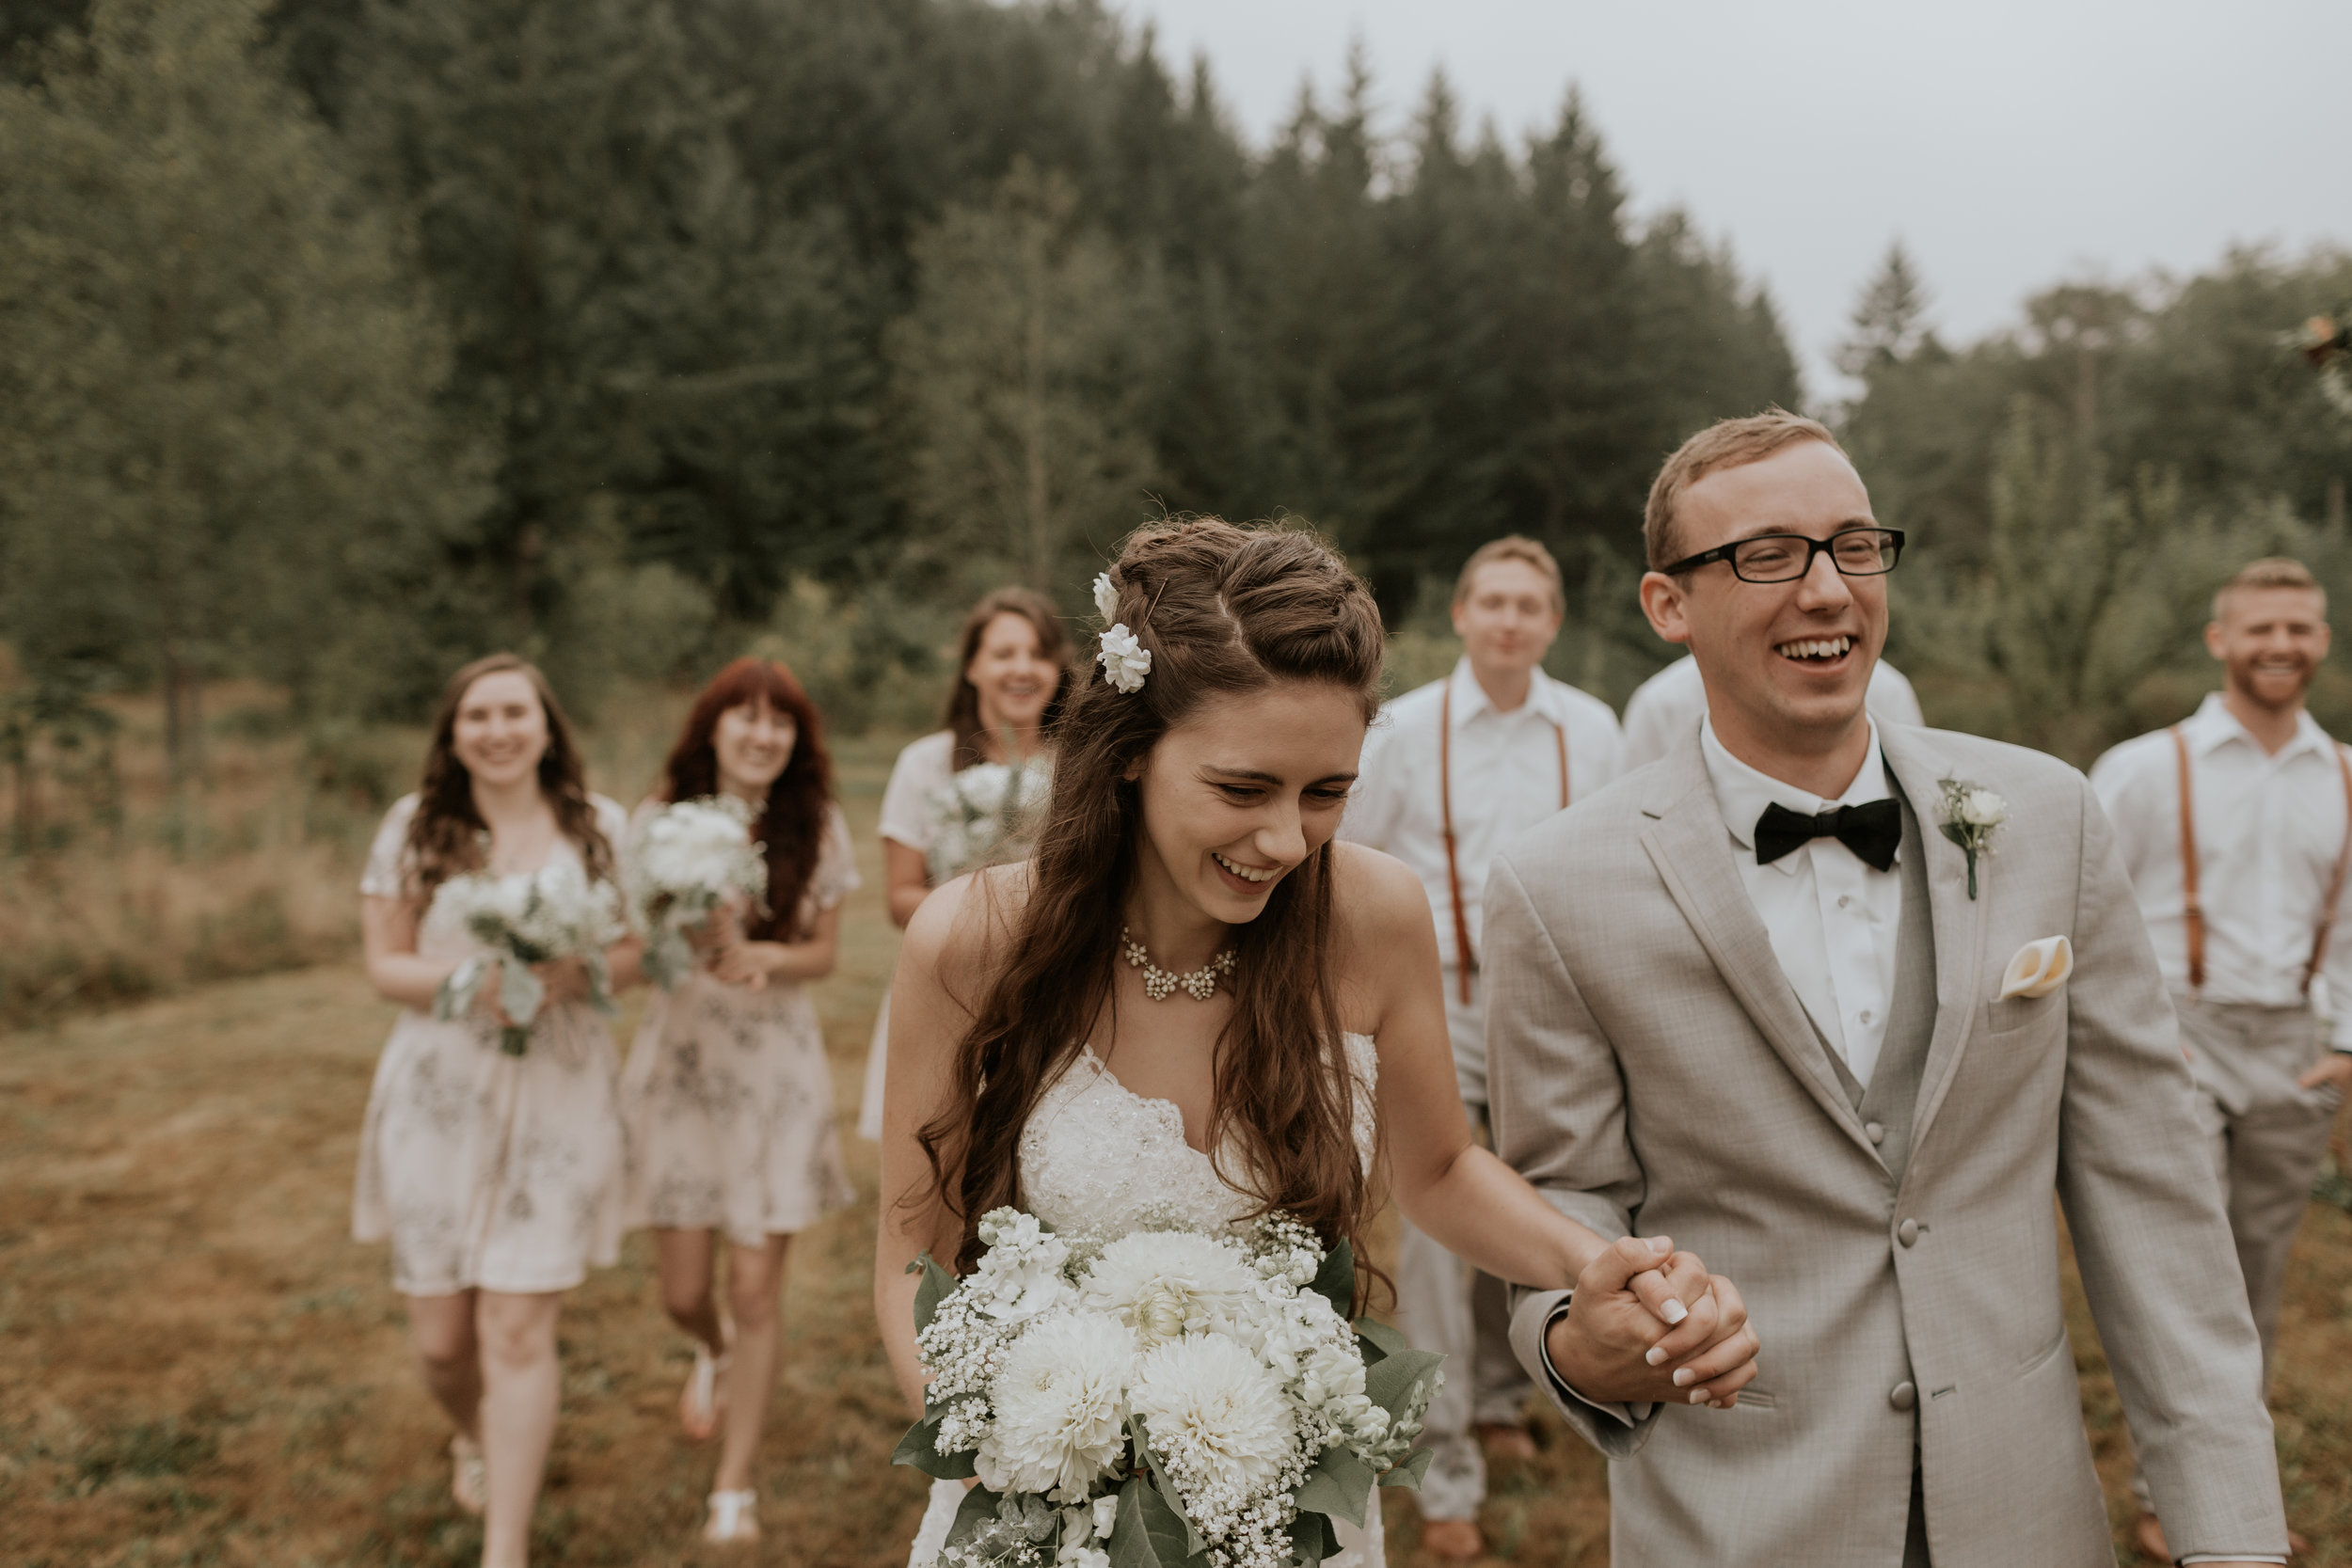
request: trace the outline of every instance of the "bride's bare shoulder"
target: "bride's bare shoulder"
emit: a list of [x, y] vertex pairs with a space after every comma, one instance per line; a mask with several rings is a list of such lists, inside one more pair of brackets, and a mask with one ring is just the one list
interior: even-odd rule
[[1392, 856], [1360, 845], [1336, 840], [1331, 847], [1334, 917], [1343, 952], [1378, 958], [1417, 942], [1434, 943], [1434, 929], [1427, 895], [1418, 876]]
[[988, 972], [1027, 904], [1034, 867], [1025, 862], [979, 869], [958, 878], [930, 892], [907, 927], [900, 960], [931, 974], [951, 990], [961, 990], [965, 983]]

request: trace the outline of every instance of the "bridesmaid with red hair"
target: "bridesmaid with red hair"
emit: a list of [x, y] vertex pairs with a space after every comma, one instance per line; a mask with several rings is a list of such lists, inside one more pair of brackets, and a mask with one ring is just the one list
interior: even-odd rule
[[[664, 1309], [695, 1341], [695, 1364], [681, 1399], [681, 1425], [696, 1440], [724, 1434], [703, 1539], [715, 1544], [758, 1540], [752, 1469], [779, 1362], [779, 1298], [790, 1236], [852, 1199], [834, 1124], [833, 1085], [818, 1018], [804, 987], [834, 968], [841, 900], [858, 882], [847, 824], [834, 798], [818, 713], [782, 664], [746, 657], [727, 666], [697, 699], [642, 819], [666, 803], [725, 794], [752, 808], [751, 838], [766, 847], [768, 911], [722, 907], [697, 934], [694, 972], [651, 1002], [621, 1080], [621, 1111], [629, 1140], [628, 1222], [655, 1227]], [[721, 1236], [727, 1244], [729, 1334], [714, 1292]]]

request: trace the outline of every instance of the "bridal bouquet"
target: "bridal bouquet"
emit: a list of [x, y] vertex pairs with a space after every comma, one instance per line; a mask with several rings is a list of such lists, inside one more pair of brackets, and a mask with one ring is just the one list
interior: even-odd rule
[[537, 872], [501, 877], [479, 873], [446, 881], [435, 897], [436, 913], [446, 904], [455, 909], [469, 934], [491, 952], [469, 958], [443, 982], [434, 1000], [434, 1016], [444, 1021], [461, 1017], [472, 1008], [494, 966], [499, 970], [499, 1001], [509, 1022], [501, 1030], [501, 1050], [516, 1057], [525, 1053], [531, 1027], [546, 999], [546, 985], [528, 966], [567, 958], [581, 958], [590, 976], [592, 1006], [612, 1011], [604, 951], [625, 934], [617, 892], [610, 882], [593, 880], [569, 858], [558, 858]]
[[738, 896], [760, 907], [768, 887], [764, 847], [751, 840], [752, 809], [731, 795], [672, 802], [652, 815], [636, 833], [623, 875], [631, 917], [646, 940], [644, 964], [648, 976], [667, 990], [691, 974], [694, 958], [684, 933], [704, 922], [719, 905]]
[[1012, 766], [986, 762], [956, 771], [936, 792], [930, 803], [935, 833], [927, 857], [931, 884], [937, 885], [977, 867], [1020, 860], [1029, 852], [1028, 840], [1051, 789], [1050, 768], [1031, 759]]
[[1033, 1216], [1005, 1207], [984, 1216], [978, 1231], [989, 1251], [961, 1281], [924, 1256], [915, 1312], [919, 1345], [930, 1377], [924, 1418], [908, 1432], [893, 1459], [943, 1479], [976, 1478], [938, 1560], [939, 1568], [1155, 1568], [1200, 1558], [1213, 1568], [1311, 1568], [1339, 1549], [1333, 1518], [1362, 1525], [1373, 1485], [1419, 1485], [1431, 1454], [1412, 1449], [1442, 1360], [1370, 1320], [1349, 1324], [1355, 1264], [1345, 1244], [1327, 1254], [1309, 1227], [1279, 1212], [1236, 1231], [1136, 1230], [1103, 1243], [1059, 1238]]

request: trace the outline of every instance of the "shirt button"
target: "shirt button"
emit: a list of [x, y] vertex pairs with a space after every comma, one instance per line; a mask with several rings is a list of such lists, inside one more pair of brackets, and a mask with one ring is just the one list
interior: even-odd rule
[[1875, 1022], [1873, 1011], [1865, 1010], [1859, 1014], [1859, 1022], [1866, 1026]]
[[1836, 901], [1838, 909], [1846, 909], [1851, 907], [1852, 899], [1851, 895], [1840, 895]]
[[1905, 1218], [1898, 1227], [1897, 1235], [1900, 1244], [1907, 1248], [1911, 1247], [1915, 1244], [1919, 1233], [1919, 1226], [1915, 1218]]
[[1875, 1122], [1867, 1123], [1865, 1131], [1869, 1142], [1875, 1146], [1883, 1144], [1886, 1131], [1883, 1124]]
[[1906, 1412], [1913, 1409], [1916, 1402], [1916, 1392], [1915, 1385], [1909, 1381], [1899, 1382], [1890, 1392], [1889, 1401], [1894, 1409]]

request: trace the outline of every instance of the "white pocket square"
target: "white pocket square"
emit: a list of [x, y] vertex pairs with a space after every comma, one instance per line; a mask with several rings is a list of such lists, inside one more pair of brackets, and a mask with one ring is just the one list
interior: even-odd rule
[[2020, 948], [2005, 967], [2001, 988], [1995, 1000], [2043, 997], [2058, 990], [2070, 977], [2074, 963], [2069, 939], [2061, 934], [2034, 941]]

